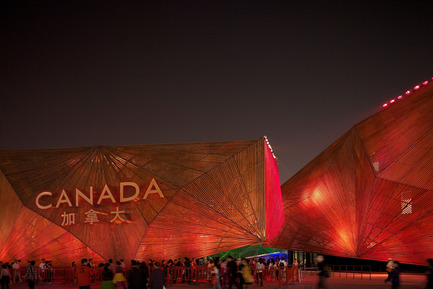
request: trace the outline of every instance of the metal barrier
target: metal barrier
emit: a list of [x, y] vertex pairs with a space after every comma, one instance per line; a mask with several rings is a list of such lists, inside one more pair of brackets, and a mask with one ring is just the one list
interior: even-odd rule
[[[163, 268], [166, 277], [165, 280], [167, 285], [171, 286], [177, 283], [187, 283], [191, 284], [193, 283], [198, 284], [198, 282], [210, 282], [211, 276], [211, 268], [204, 266], [191, 267], [177, 266], [167, 267]], [[149, 268], [149, 276], [152, 272], [152, 268]]]
[[[172, 286], [178, 283], [198, 284], [200, 282], [211, 282], [211, 268], [204, 266], [189, 267], [177, 266], [160, 268], [163, 270], [166, 277], [166, 285]], [[287, 267], [281, 268], [262, 269], [262, 274], [263, 282], [275, 284], [278, 284], [279, 288], [286, 286], [295, 282], [301, 282], [303, 274], [301, 268], [295, 267]], [[75, 277], [75, 269], [70, 267], [53, 267], [48, 270], [42, 270], [37, 267], [38, 277], [41, 282], [49, 282], [62, 280], [66, 283], [74, 283]], [[221, 284], [227, 284], [229, 280], [228, 272], [220, 269]], [[103, 268], [93, 268], [93, 280], [99, 280]], [[251, 273], [253, 278], [253, 282], [259, 283], [258, 276], [255, 267], [251, 267]], [[23, 278], [26, 274], [27, 268], [20, 268], [21, 278]], [[153, 268], [149, 268], [149, 280]], [[128, 268], [125, 272], [125, 277], [128, 276], [129, 271]]]
[[[196, 276], [200, 276], [201, 271], [196, 269], [198, 268], [188, 267], [178, 266], [174, 266], [172, 267], [167, 267], [163, 268], [164, 272], [165, 272], [166, 278], [165, 280], [167, 285], [172, 285], [179, 282], [184, 283], [192, 283], [194, 279], [195, 280], [198, 281], [198, 277]], [[150, 268], [149, 272], [153, 271]]]
[[301, 271], [304, 276], [310, 276], [317, 275], [318, 273], [318, 267], [304, 267]]
[[332, 276], [335, 277], [338, 273], [338, 277], [341, 277], [342, 273], [348, 278], [348, 275], [352, 275], [354, 280], [355, 278], [355, 274], [360, 274], [361, 279], [363, 279], [363, 276], [368, 275], [371, 281], [371, 266], [369, 265], [328, 265], [332, 270]]
[[[66, 282], [73, 282], [75, 278], [75, 271], [77, 270], [70, 267], [51, 267], [50, 269], [46, 269], [42, 270], [40, 267], [36, 267], [38, 274], [38, 280], [41, 282], [51, 282], [54, 280], [62, 280]], [[99, 280], [101, 270], [93, 269], [94, 280]], [[23, 280], [26, 275], [27, 269], [25, 266], [20, 269], [20, 275]]]
[[[210, 283], [212, 274], [211, 271], [212, 269], [206, 266], [189, 267], [177, 266], [172, 267], [167, 267], [163, 268], [166, 277], [165, 279], [166, 285], [173, 286], [177, 283], [182, 283], [197, 284], [200, 282], [205, 282]], [[278, 284], [280, 288], [289, 284], [293, 284], [295, 282], [301, 282], [302, 278], [302, 271], [297, 267], [287, 267], [283, 269], [279, 268], [266, 269], [262, 269], [263, 282], [269, 283]], [[228, 285], [229, 279], [229, 272], [225, 271], [222, 268], [220, 271], [221, 285]], [[255, 273], [255, 268], [251, 268], [251, 273], [253, 278], [253, 282], [258, 283], [257, 277], [259, 276]], [[153, 268], [149, 268], [149, 274], [150, 276]]]

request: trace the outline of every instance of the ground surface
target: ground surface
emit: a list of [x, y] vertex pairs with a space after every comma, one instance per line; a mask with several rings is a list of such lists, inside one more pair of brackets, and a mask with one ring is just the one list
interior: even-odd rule
[[[384, 289], [391, 288], [391, 284], [389, 282], [385, 285], [384, 281], [387, 276], [383, 273], [375, 273], [371, 275], [371, 280], [369, 274], [362, 276], [358, 274], [348, 274], [346, 279], [346, 274], [341, 274], [341, 278], [338, 273], [335, 276], [328, 279], [329, 283], [331, 289]], [[401, 289], [425, 289], [425, 276], [421, 274], [401, 274]], [[306, 276], [304, 280], [300, 283], [291, 284], [286, 288], [291, 289], [317, 289], [317, 280], [316, 276]], [[60, 281], [56, 281], [51, 284], [38, 285], [34, 288], [43, 289], [67, 289], [78, 288], [78, 286]], [[181, 289], [189, 288], [204, 289], [209, 289], [212, 287], [205, 283], [199, 283], [198, 285], [178, 284], [173, 285], [170, 289], [174, 289], [177, 287]], [[277, 289], [279, 288], [278, 284], [269, 282], [264, 284], [264, 287], [259, 287], [254, 284], [248, 287], [250, 289]], [[28, 288], [28, 286], [24, 283], [12, 285], [11, 288], [17, 289]], [[91, 289], [98, 289], [100, 284], [96, 283], [91, 286]], [[283, 285], [281, 289], [285, 288]], [[122, 287], [116, 287], [119, 289]]]

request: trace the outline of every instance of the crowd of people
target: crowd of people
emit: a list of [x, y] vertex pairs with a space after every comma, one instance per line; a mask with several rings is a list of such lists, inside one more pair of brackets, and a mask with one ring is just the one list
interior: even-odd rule
[[[162, 285], [160, 286], [154, 286], [158, 278], [152, 275], [155, 279], [148, 283], [149, 272], [148, 267], [145, 262], [139, 262], [135, 260], [131, 260], [131, 265], [128, 271], [127, 277], [125, 276], [126, 272], [126, 265], [123, 259], [114, 263], [111, 258], [107, 263], [100, 263], [98, 267], [102, 269], [100, 276], [101, 282], [100, 289], [113, 289], [119, 286], [124, 289], [145, 289], [149, 284], [149, 288], [154, 289], [163, 289]], [[93, 268], [93, 264], [86, 259], [82, 259], [81, 266], [78, 267], [74, 264], [72, 264], [75, 274], [76, 280], [80, 289], [90, 289], [90, 286], [94, 277], [95, 270]], [[153, 272], [159, 270], [159, 262], [152, 265]]]
[[[264, 271], [268, 269], [272, 271], [272, 280], [279, 280], [285, 277], [283, 272], [288, 265], [285, 259], [270, 259], [266, 261], [262, 259], [251, 260], [243, 259], [236, 259], [229, 256], [225, 261], [218, 258], [206, 260], [202, 258], [196, 259], [187, 257], [157, 262], [151, 258], [148, 263], [132, 260], [128, 268], [123, 259], [115, 262], [111, 259], [106, 263], [93, 264], [92, 259], [82, 259], [79, 265], [72, 261], [68, 274], [72, 276], [73, 283], [78, 285], [80, 289], [87, 289], [96, 278], [101, 280], [101, 289], [111, 289], [119, 286], [124, 289], [128, 288], [132, 289], [137, 288], [163, 289], [158, 283], [164, 284], [168, 277], [174, 284], [178, 280], [189, 283], [193, 280], [204, 279], [209, 280], [215, 289], [220, 289], [227, 286], [231, 289], [234, 285], [237, 289], [247, 289], [255, 278], [258, 286], [263, 286]], [[33, 289], [36, 283], [43, 284], [51, 284], [54, 276], [54, 269], [51, 261], [42, 259], [37, 266], [35, 261], [28, 261], [23, 269], [20, 260], [15, 260], [11, 263], [0, 263], [0, 282], [3, 289], [9, 289], [9, 284], [26, 281], [31, 289]], [[198, 267], [205, 270], [197, 271]], [[292, 265], [297, 266], [296, 260]], [[256, 278], [252, 277], [254, 273]]]
[[[132, 260], [128, 268], [123, 259], [115, 262], [111, 259], [106, 263], [101, 263], [95, 266], [91, 259], [82, 259], [79, 266], [72, 262], [71, 268], [73, 281], [81, 289], [88, 289], [96, 277], [101, 280], [100, 289], [113, 289], [117, 287], [125, 289], [162, 289], [168, 278], [175, 282], [179, 279], [189, 283], [193, 280], [199, 278], [196, 268], [207, 268], [200, 274], [206, 274], [205, 278], [209, 280], [213, 289], [220, 289], [224, 288], [233, 289], [247, 289], [254, 281], [259, 287], [263, 286], [263, 281], [265, 274], [273, 280], [286, 282], [288, 267], [298, 267], [296, 258], [290, 266], [285, 259], [271, 259], [265, 260], [261, 258], [257, 259], [237, 259], [229, 256], [224, 260], [218, 258], [206, 260], [202, 258], [198, 259], [181, 258], [172, 260], [158, 262], [150, 259], [148, 263]], [[24, 271], [21, 264], [21, 260], [15, 260], [11, 263], [4, 263], [0, 261], [0, 282], [3, 289], [9, 289], [9, 284], [26, 281], [30, 289], [34, 289], [36, 282], [43, 284], [51, 284], [53, 277], [53, 267], [51, 261], [42, 259], [37, 267], [35, 261], [27, 261], [25, 268], [25, 275], [20, 274]], [[388, 274], [385, 283], [392, 282], [392, 289], [399, 289], [401, 269], [398, 262], [389, 258], [386, 267]], [[329, 267], [325, 264], [323, 256], [319, 255], [316, 259], [319, 272], [318, 288], [330, 289], [327, 280], [331, 275]], [[427, 259], [427, 289], [433, 289], [433, 259]]]
[[0, 261], [0, 283], [3, 289], [9, 289], [9, 285], [17, 282], [22, 283], [24, 278], [28, 282], [29, 288], [33, 289], [35, 284], [36, 280], [41, 280], [41, 284], [51, 284], [53, 276], [53, 271], [52, 262], [42, 259], [38, 267], [39, 271], [35, 266], [36, 262], [28, 260], [25, 266], [26, 270], [25, 276], [21, 276], [22, 268], [21, 260], [15, 259], [12, 263]]

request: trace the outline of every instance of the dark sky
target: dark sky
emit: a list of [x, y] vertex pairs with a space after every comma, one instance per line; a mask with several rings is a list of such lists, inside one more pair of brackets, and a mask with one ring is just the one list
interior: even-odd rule
[[433, 76], [433, 8], [429, 1], [142, 1], [87, 1], [1, 1], [0, 28], [1, 76], [0, 149], [22, 149], [87, 146], [190, 142], [254, 139], [267, 135], [279, 159], [280, 177], [283, 183], [351, 127], [381, 109], [383, 103]]

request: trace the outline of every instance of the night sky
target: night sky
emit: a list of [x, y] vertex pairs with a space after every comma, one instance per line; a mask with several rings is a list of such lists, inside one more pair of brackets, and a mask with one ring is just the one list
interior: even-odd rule
[[1, 80], [0, 149], [32, 149], [66, 147], [216, 141], [253, 139], [267, 135], [278, 159], [282, 184], [351, 127], [380, 110], [383, 103], [433, 76], [433, 8], [429, 1], [140, 1], [88, 1], [1, 1], [0, 24]]

